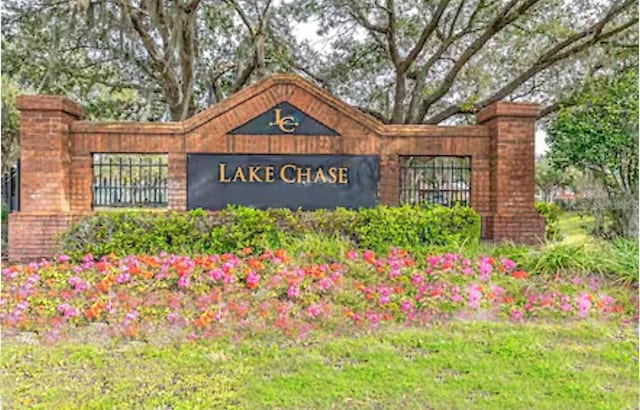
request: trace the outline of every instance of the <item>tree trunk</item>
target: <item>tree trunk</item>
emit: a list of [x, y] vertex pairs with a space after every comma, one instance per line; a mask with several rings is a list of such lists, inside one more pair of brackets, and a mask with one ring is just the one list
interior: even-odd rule
[[622, 202], [622, 208], [620, 213], [621, 217], [622, 235], [626, 238], [638, 238], [638, 216], [639, 218], [637, 198], [638, 197], [626, 196]]

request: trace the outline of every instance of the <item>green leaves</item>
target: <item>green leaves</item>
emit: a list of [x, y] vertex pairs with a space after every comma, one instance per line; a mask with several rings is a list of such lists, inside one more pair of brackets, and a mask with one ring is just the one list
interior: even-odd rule
[[[196, 210], [188, 213], [126, 212], [105, 212], [83, 219], [75, 224], [58, 238], [59, 250], [79, 260], [89, 252], [98, 257], [112, 253], [120, 256], [135, 254], [155, 254], [163, 252], [194, 255], [210, 253], [238, 252], [246, 248], [262, 249], [277, 248], [300, 241], [320, 242], [327, 238], [334, 238], [342, 245], [343, 240], [351, 246], [385, 252], [393, 246], [411, 250], [427, 245], [449, 245], [462, 242], [477, 243], [480, 235], [480, 218], [474, 210], [462, 207], [448, 208], [440, 206], [420, 207], [406, 205], [402, 207], [379, 207], [356, 210], [340, 209], [308, 212], [283, 209], [259, 210], [247, 207], [233, 206], [216, 213], [208, 213], [202, 210]], [[324, 248], [317, 243], [315, 249]]]
[[[548, 142], [550, 149], [549, 157], [553, 166], [562, 169], [572, 166], [582, 171], [589, 171], [606, 188], [609, 198], [621, 203], [628, 202], [627, 208], [620, 213], [621, 234], [628, 236], [637, 236], [637, 224], [630, 227], [628, 221], [637, 220], [638, 166], [638, 73], [634, 70], [629, 70], [620, 76], [595, 80], [571, 98], [550, 127]], [[636, 212], [635, 218], [625, 214], [630, 212]]]

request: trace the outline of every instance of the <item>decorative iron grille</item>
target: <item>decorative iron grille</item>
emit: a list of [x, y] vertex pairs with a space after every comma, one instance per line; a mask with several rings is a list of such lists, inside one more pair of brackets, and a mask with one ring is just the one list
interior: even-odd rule
[[168, 203], [167, 177], [168, 171], [167, 155], [145, 154], [135, 154], [131, 155], [119, 154], [93, 154], [93, 207], [166, 207]]
[[431, 203], [450, 207], [459, 204], [463, 206], [470, 206], [471, 166], [471, 157], [439, 156], [401, 156], [400, 161], [400, 203], [413, 204]]
[[13, 165], [9, 171], [3, 175], [1, 179], [2, 207], [8, 211], [19, 211], [20, 205], [19, 201], [20, 197], [20, 161]]

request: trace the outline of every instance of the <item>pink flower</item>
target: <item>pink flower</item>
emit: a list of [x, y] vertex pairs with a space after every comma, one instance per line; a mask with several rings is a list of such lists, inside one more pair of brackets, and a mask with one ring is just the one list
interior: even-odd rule
[[184, 288], [188, 288], [190, 285], [190, 276], [188, 275], [181, 275], [177, 283], [178, 285], [178, 287]]
[[583, 293], [579, 295], [577, 303], [578, 311], [578, 315], [581, 317], [585, 317], [589, 315], [589, 311], [592, 305], [591, 301], [588, 296], [588, 295]]
[[251, 289], [258, 287], [260, 276], [255, 271], [251, 271], [247, 276], [247, 286]]
[[217, 268], [208, 272], [208, 275], [212, 280], [216, 281], [220, 281], [224, 277], [224, 273], [221, 269]]
[[480, 264], [479, 269], [479, 276], [482, 281], [486, 281], [489, 280], [491, 272], [492, 272], [492, 266], [488, 262], [483, 260]]
[[367, 312], [365, 315], [366, 319], [370, 322], [371, 326], [374, 327], [379, 323], [381, 319], [381, 315], [377, 314], [374, 312]]
[[454, 294], [451, 296], [451, 300], [456, 303], [462, 301], [463, 299], [462, 295], [458, 294]]
[[477, 285], [470, 285], [467, 292], [469, 308], [476, 309], [479, 307], [480, 301], [482, 295], [480, 291], [477, 287]]
[[75, 308], [66, 303], [65, 303], [58, 305], [57, 309], [65, 318], [69, 318], [73, 317], [78, 316], [78, 310]]
[[387, 304], [391, 302], [390, 296], [386, 295], [384, 295], [380, 297], [378, 301], [378, 304], [383, 305]]
[[601, 303], [602, 302], [605, 306], [609, 306], [615, 303], [615, 299], [608, 295], [604, 294], [600, 296]]
[[64, 254], [56, 256], [56, 260], [59, 262], [63, 262], [62, 263], [66, 262], [70, 260], [70, 257], [68, 255]]
[[431, 267], [434, 267], [441, 262], [442, 258], [437, 256], [431, 256], [428, 258], [428, 262]]
[[122, 284], [130, 282], [131, 276], [128, 272], [124, 272], [117, 276], [116, 281], [118, 284]]
[[89, 286], [88, 283], [79, 277], [78, 276], [74, 276], [69, 279], [68, 282], [71, 287], [78, 291], [82, 291], [88, 289]]
[[582, 279], [578, 277], [574, 277], [572, 280], [572, 282], [574, 285], [578, 285], [582, 283]]
[[288, 297], [292, 299], [295, 298], [299, 297], [300, 293], [300, 288], [297, 286], [294, 285], [289, 287], [287, 293]]
[[133, 310], [128, 313], [127, 314], [124, 319], [125, 322], [130, 322], [134, 321], [138, 318], [139, 314], [140, 313], [136, 310]]
[[363, 258], [368, 261], [374, 260], [375, 256], [375, 254], [374, 252], [370, 250], [367, 250], [363, 252]]
[[572, 309], [572, 305], [568, 303], [563, 303], [561, 306], [561, 310], [565, 312], [570, 311]]
[[462, 269], [462, 273], [467, 276], [472, 275], [474, 273], [474, 269], [469, 267], [466, 267]]
[[347, 259], [357, 259], [359, 255], [358, 256], [358, 252], [354, 250], [349, 250], [346, 255]]
[[400, 310], [405, 313], [409, 313], [413, 311], [414, 310], [414, 306], [412, 302], [408, 300], [404, 300], [401, 304], [400, 306]]
[[423, 283], [425, 279], [424, 276], [423, 276], [419, 274], [414, 274], [412, 277], [412, 284], [415, 286], [417, 286]]
[[516, 263], [514, 261], [507, 258], [503, 258], [501, 261], [506, 270], [509, 271], [515, 268], [516, 267]]
[[328, 278], [323, 278], [318, 282], [318, 286], [322, 291], [326, 291], [330, 289], [333, 285], [334, 283], [332, 279]]
[[322, 313], [322, 306], [319, 304], [313, 304], [307, 309], [307, 313], [313, 318], [315, 318], [318, 316]]
[[524, 316], [522, 312], [520, 310], [516, 309], [515, 309], [511, 311], [510, 317], [512, 321], [517, 321], [522, 320], [523, 316]]

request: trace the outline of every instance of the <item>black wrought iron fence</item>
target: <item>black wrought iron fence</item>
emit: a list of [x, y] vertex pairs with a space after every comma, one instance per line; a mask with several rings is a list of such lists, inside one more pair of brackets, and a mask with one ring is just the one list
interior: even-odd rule
[[165, 207], [168, 203], [168, 187], [167, 183], [168, 165], [166, 155], [141, 155], [94, 154], [93, 163], [93, 207]]
[[3, 209], [9, 212], [18, 211], [20, 207], [20, 161], [13, 165], [9, 171], [2, 176], [0, 188], [1, 189], [2, 205]]
[[400, 156], [400, 203], [420, 204], [425, 202], [447, 206], [461, 205], [470, 206], [471, 178], [471, 157], [439, 156]]

